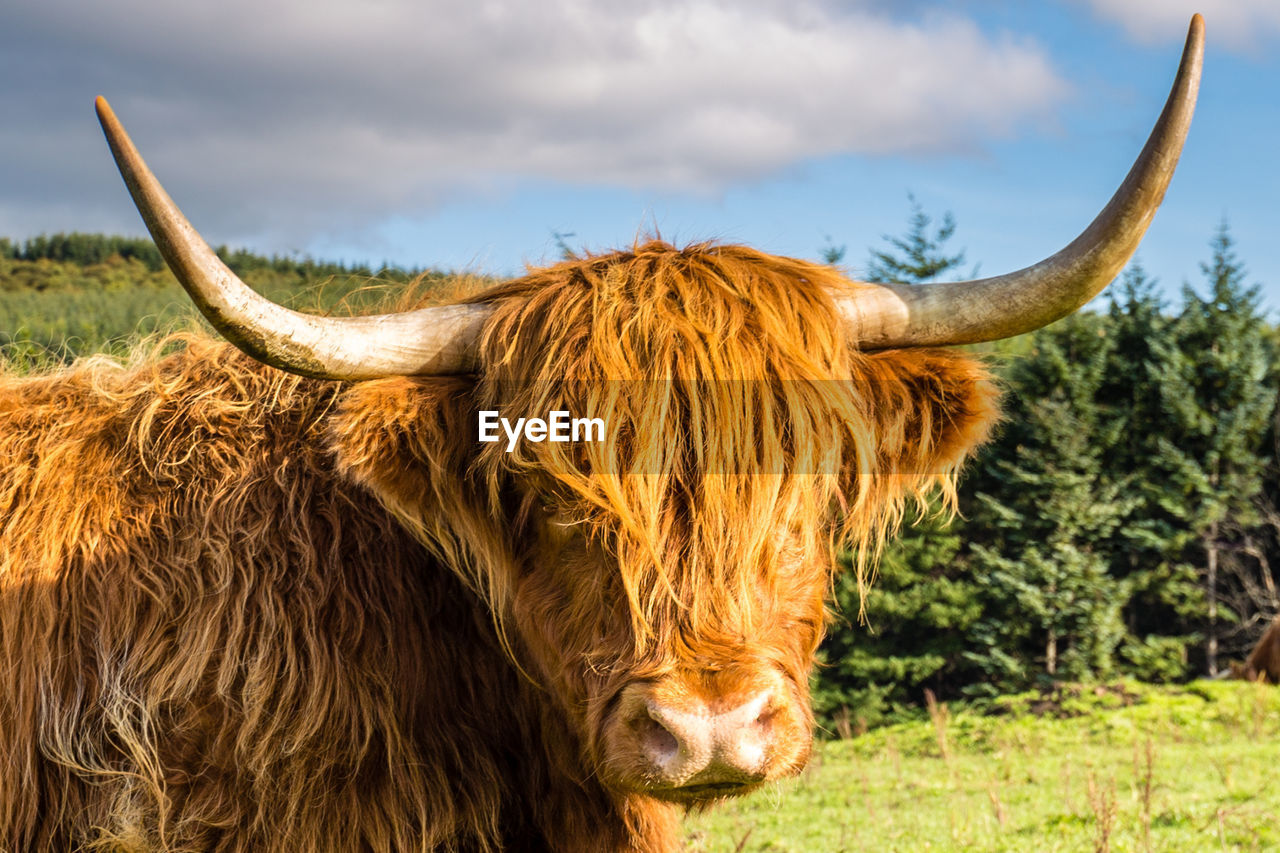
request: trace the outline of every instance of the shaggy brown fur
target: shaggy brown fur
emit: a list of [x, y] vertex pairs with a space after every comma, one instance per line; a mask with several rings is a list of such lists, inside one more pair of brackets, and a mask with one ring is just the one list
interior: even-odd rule
[[[615, 699], [625, 685], [679, 671], [732, 680], [751, 661], [785, 678], [796, 718], [808, 723], [807, 674], [821, 632], [834, 543], [848, 539], [870, 554], [900, 520], [904, 499], [935, 488], [951, 496], [956, 469], [994, 420], [994, 394], [980, 365], [962, 355], [933, 351], [862, 354], [844, 336], [826, 289], [852, 287], [832, 269], [734, 247], [646, 245], [632, 251], [562, 263], [482, 294], [498, 308], [485, 334], [477, 377], [381, 380], [345, 385], [298, 379], [255, 364], [226, 345], [195, 338], [181, 353], [124, 366], [94, 358], [49, 376], [0, 380], [0, 850], [677, 850], [676, 807], [634, 790], [606, 744]], [[477, 408], [532, 415], [559, 409], [606, 418], [613, 441], [597, 444], [523, 444], [516, 454], [475, 440]], [[807, 732], [777, 769], [777, 776], [799, 770], [807, 753]]]
[[1277, 616], [1266, 630], [1237, 674], [1239, 678], [1252, 681], [1263, 680], [1271, 684], [1280, 684], [1280, 616]]

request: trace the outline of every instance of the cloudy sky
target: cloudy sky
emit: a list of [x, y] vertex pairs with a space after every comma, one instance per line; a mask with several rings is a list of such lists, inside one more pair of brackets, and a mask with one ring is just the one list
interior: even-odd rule
[[1217, 223], [1227, 217], [1252, 279], [1265, 284], [1269, 306], [1280, 309], [1280, 175], [1275, 150], [1280, 134], [1280, 3], [1275, 0], [960, 0], [542, 0], [294, 0], [173, 3], [156, 0], [7, 0], [0, 12], [0, 234], [16, 238], [67, 230], [143, 233], [92, 115], [92, 97], [105, 94], [168, 190], [210, 240], [275, 253], [512, 273], [556, 255], [553, 232], [572, 233], [569, 243], [601, 251], [655, 230], [677, 243], [714, 238], [812, 258], [828, 240], [850, 247], [846, 261], [855, 275], [883, 234], [903, 230], [910, 191], [932, 214], [952, 210], [960, 226], [954, 241], [986, 275], [1017, 268], [1057, 250], [1084, 227], [1118, 185], [1163, 105], [1192, 11], [1207, 17], [1208, 45], [1199, 111], [1177, 175], [1138, 257], [1173, 296], [1197, 272]]

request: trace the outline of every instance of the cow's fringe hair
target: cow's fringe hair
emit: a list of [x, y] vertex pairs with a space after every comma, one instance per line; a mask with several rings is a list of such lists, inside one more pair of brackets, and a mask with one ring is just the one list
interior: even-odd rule
[[[669, 640], [651, 635], [656, 625], [676, 625], [693, 635], [727, 624], [749, 628], [771, 614], [750, 612], [757, 588], [774, 588], [775, 573], [794, 570], [794, 555], [816, 556], [827, 567], [833, 545], [852, 545], [859, 587], [864, 587], [885, 539], [899, 526], [908, 502], [936, 491], [946, 512], [955, 509], [955, 474], [966, 453], [984, 439], [995, 414], [995, 393], [978, 362], [946, 350], [863, 354], [846, 333], [830, 296], [852, 287], [836, 269], [735, 246], [696, 245], [680, 250], [653, 240], [624, 253], [573, 259], [477, 296], [498, 306], [481, 345], [486, 370], [475, 404], [519, 416], [541, 416], [556, 410], [605, 419], [607, 441], [594, 443], [521, 443], [513, 454], [500, 444], [487, 446], [476, 467], [495, 503], [509, 493], [509, 481], [535, 485], [529, 502], [546, 502], [601, 541], [618, 559], [639, 643]], [[675, 608], [679, 619], [657, 618], [662, 608]]]

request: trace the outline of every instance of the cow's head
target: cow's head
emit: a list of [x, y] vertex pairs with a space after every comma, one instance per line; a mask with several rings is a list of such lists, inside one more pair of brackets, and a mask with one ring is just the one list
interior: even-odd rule
[[[684, 800], [741, 790], [799, 768], [808, 754], [810, 723], [806, 680], [824, 619], [835, 542], [853, 540], [871, 550], [897, 518], [904, 496], [939, 485], [945, 492], [964, 453], [981, 440], [994, 414], [994, 395], [977, 363], [939, 349], [860, 353], [834, 308], [831, 289], [852, 287], [834, 269], [733, 247], [674, 248], [654, 242], [627, 252], [563, 263], [483, 294], [494, 312], [478, 351], [483, 370], [473, 378], [410, 378], [366, 381], [349, 391], [333, 434], [347, 468], [439, 549], [484, 597], [578, 729], [600, 775], [616, 787]], [[537, 414], [561, 410], [600, 418], [606, 425], [604, 442], [483, 444], [477, 441], [476, 410]]]
[[[742, 791], [800, 769], [809, 748], [808, 671], [822, 629], [835, 545], [848, 542], [870, 555], [900, 518], [905, 498], [933, 489], [951, 494], [954, 472], [994, 419], [994, 396], [978, 363], [933, 347], [998, 339], [1035, 329], [1080, 307], [1116, 275], [1136, 247], [1168, 184], [1190, 121], [1199, 78], [1202, 26], [1196, 17], [1171, 96], [1143, 152], [1117, 194], [1084, 233], [1058, 254], [1019, 272], [984, 280], [911, 287], [850, 282], [835, 269], [737, 247], [641, 245], [631, 251], [568, 261], [490, 290], [465, 303], [372, 317], [336, 318], [298, 314], [257, 296], [222, 265], [162, 190], [103, 101], [98, 112], [126, 181], [171, 268], [218, 330], [259, 361], [305, 375], [354, 381], [333, 420], [331, 438], [344, 471], [375, 494], [485, 600], [514, 660], [553, 695], [576, 730], [597, 776], [614, 789], [688, 803]], [[521, 418], [561, 411], [605, 421], [603, 442], [480, 443], [475, 415], [481, 409]]]

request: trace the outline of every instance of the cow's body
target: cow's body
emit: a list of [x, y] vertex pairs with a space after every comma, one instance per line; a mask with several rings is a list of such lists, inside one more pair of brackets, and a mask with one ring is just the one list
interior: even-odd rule
[[[548, 832], [566, 849], [622, 847], [626, 835], [620, 810], [577, 764], [566, 722], [503, 654], [486, 611], [367, 491], [336, 474], [338, 453], [328, 435], [338, 385], [294, 378], [254, 363], [226, 344], [203, 342], [178, 355], [124, 370], [97, 362], [45, 379], [6, 379], [0, 389], [0, 734], [0, 850], [67, 850], [111, 840], [123, 849], [410, 850], [439, 847], [541, 849]], [[652, 803], [632, 816], [665, 827], [670, 807]]]

